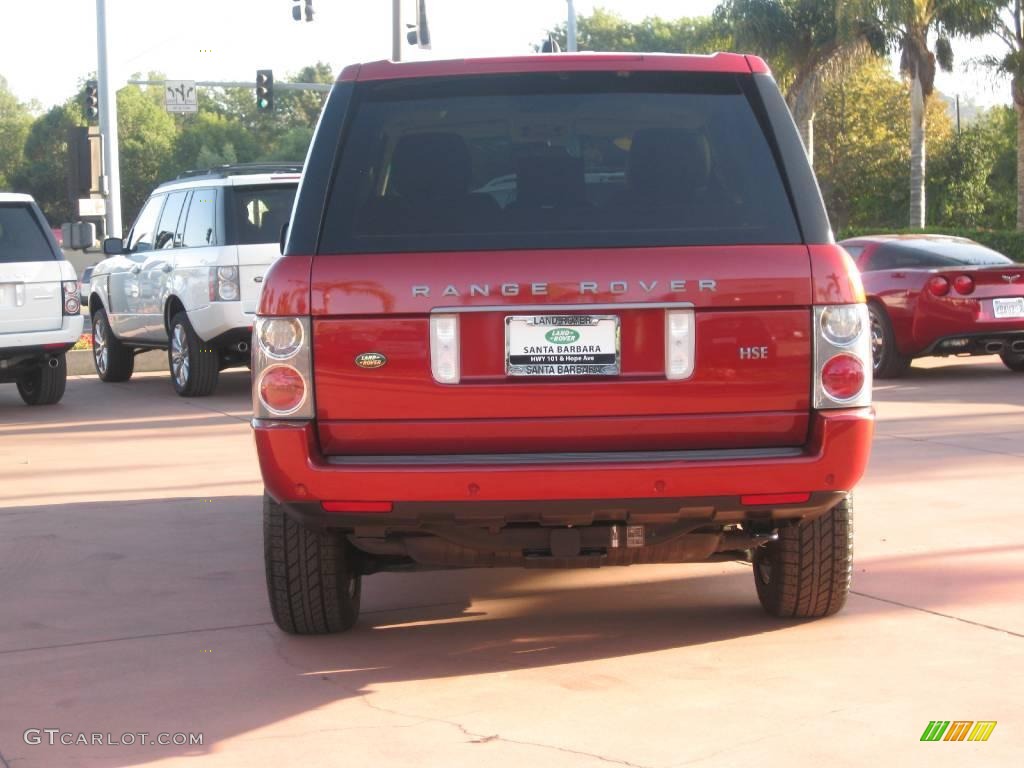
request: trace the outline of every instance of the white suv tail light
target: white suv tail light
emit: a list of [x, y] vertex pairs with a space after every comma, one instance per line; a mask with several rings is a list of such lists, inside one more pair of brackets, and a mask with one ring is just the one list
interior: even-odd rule
[[310, 321], [308, 317], [258, 317], [254, 323], [251, 351], [253, 414], [256, 419], [284, 419], [307, 420], [314, 418], [314, 406], [312, 384]]
[[433, 315], [430, 319], [430, 342], [431, 368], [434, 379], [439, 383], [448, 384], [457, 384], [460, 380], [460, 363], [459, 326], [458, 315], [450, 314], [448, 315]]
[[666, 378], [670, 380], [688, 379], [693, 374], [694, 368], [695, 339], [694, 326], [694, 311], [690, 309], [665, 311], [665, 368]]
[[866, 304], [814, 306], [814, 408], [819, 409], [869, 406], [872, 401], [872, 357], [869, 316]]
[[77, 280], [66, 280], [62, 282], [62, 311], [65, 316], [74, 316], [80, 314], [80, 287]]

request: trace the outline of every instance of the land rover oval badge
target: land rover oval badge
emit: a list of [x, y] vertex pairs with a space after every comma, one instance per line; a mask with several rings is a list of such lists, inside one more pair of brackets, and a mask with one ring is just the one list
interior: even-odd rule
[[387, 363], [387, 357], [381, 353], [373, 352], [366, 352], [356, 356], [354, 361], [357, 366], [366, 369], [374, 369], [382, 367]]

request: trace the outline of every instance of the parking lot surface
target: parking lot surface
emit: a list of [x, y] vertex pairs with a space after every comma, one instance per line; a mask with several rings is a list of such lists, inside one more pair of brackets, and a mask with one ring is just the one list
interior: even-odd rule
[[[1021, 660], [1024, 656], [1024, 534], [1019, 523], [1024, 511], [1024, 378], [993, 361], [919, 361], [906, 378], [876, 386], [878, 428], [870, 471], [857, 492], [854, 592], [838, 617], [803, 623], [771, 619], [759, 607], [749, 567], [742, 562], [574, 571], [503, 570], [376, 575], [364, 580], [362, 619], [347, 636], [290, 638], [271, 623], [264, 587], [258, 469], [250, 433], [247, 372], [227, 372], [217, 396], [189, 401], [176, 397], [165, 373], [144, 374], [122, 385], [73, 376], [62, 404], [49, 408], [24, 408], [12, 385], [0, 392], [0, 767], [173, 765], [197, 758], [209, 766], [709, 766], [1018, 765], [1024, 730]], [[202, 745], [94, 744], [26, 743], [27, 728], [124, 741], [123, 734], [202, 733]], [[988, 742], [920, 742], [930, 720], [997, 720]]]

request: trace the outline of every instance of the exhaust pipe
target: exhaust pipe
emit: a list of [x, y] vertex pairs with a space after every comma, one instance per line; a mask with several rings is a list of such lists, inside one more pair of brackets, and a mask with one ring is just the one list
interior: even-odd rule
[[249, 350], [249, 343], [245, 341], [239, 341], [237, 347], [238, 351], [241, 353], [247, 353]]
[[47, 361], [47, 365], [51, 368], [56, 369], [59, 365], [59, 360], [54, 357], [50, 357]]
[[986, 343], [985, 348], [986, 352], [993, 354], [997, 354], [1003, 351], [1004, 343], [1000, 341], [993, 341]]
[[1024, 353], [1024, 340], [1016, 340], [1011, 345], [1011, 350], [1016, 353]]

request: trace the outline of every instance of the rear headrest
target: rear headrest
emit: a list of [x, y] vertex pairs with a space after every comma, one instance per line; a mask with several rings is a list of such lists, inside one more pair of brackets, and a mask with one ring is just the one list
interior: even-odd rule
[[516, 186], [517, 190], [516, 205], [528, 207], [553, 207], [578, 205], [586, 200], [586, 193], [582, 158], [576, 158], [563, 152], [549, 156], [531, 156], [523, 158], [518, 164]]
[[393, 153], [390, 178], [397, 195], [411, 200], [424, 201], [434, 198], [453, 198], [467, 193], [472, 179], [472, 165], [469, 150], [463, 138], [459, 134], [435, 132], [402, 136]]
[[710, 173], [710, 149], [705, 136], [683, 130], [670, 128], [653, 128], [637, 131], [633, 136], [627, 164], [627, 183], [631, 192], [647, 200], [673, 201], [707, 185]]

